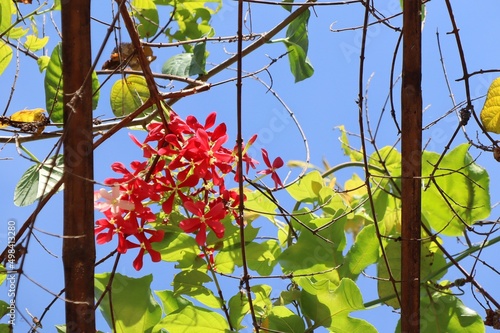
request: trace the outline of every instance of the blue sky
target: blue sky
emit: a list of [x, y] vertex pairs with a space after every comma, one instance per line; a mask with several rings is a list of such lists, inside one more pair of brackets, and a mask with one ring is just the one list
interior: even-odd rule
[[[347, 161], [338, 143], [339, 131], [334, 128], [344, 124], [349, 131], [358, 132], [356, 103], [361, 30], [332, 33], [329, 28], [338, 29], [362, 25], [363, 8], [359, 3], [345, 6], [317, 7], [309, 20], [309, 57], [315, 69], [314, 77], [295, 85], [285, 57], [270, 68], [274, 89], [292, 110], [305, 134], [311, 150], [311, 162], [319, 166], [324, 158], [332, 165]], [[463, 76], [453, 35], [446, 34], [451, 30], [445, 4], [431, 1], [427, 6], [427, 13], [423, 36], [423, 91], [425, 112], [424, 125], [437, 118], [453, 107], [441, 68], [435, 33], [439, 31], [444, 59], [457, 104], [465, 99], [463, 84], [454, 80]], [[244, 81], [243, 112], [245, 138], [259, 133], [256, 148], [265, 147], [272, 156], [280, 156], [285, 160], [305, 160], [305, 153], [301, 136], [282, 105], [257, 81], [249, 79]], [[459, 26], [469, 71], [499, 68], [500, 44], [497, 37], [499, 4], [493, 0], [454, 4], [455, 18]], [[373, 125], [378, 121], [388, 93], [390, 64], [398, 34], [385, 27], [376, 25], [369, 28], [364, 79], [365, 88], [370, 77], [368, 101], [370, 119]], [[236, 88], [234, 82], [214, 87], [208, 92], [189, 97], [173, 106], [180, 115], [193, 114], [203, 120], [211, 111], [217, 111], [219, 120], [227, 123], [234, 141]], [[62, 275], [60, 239], [37, 232], [40, 242], [58, 258], [51, 256], [33, 239], [25, 265], [25, 273], [51, 291], [58, 292], [62, 286]], [[20, 208], [12, 204], [14, 186], [31, 163], [20, 157], [13, 145], [7, 145], [0, 153], [0, 158], [13, 158], [0, 161], [0, 170], [4, 176], [0, 182], [1, 221], [17, 220], [20, 227], [34, 207]], [[45, 107], [43, 78], [33, 60], [21, 55], [19, 76], [13, 99], [7, 114], [26, 108]], [[109, 165], [116, 161], [129, 162], [142, 156], [124, 129], [95, 152], [95, 177], [99, 182], [112, 175]], [[134, 255], [127, 255], [123, 260], [118, 271], [126, 275], [137, 276], [155, 273], [154, 289], [169, 289], [173, 270], [168, 264], [147, 264], [139, 274], [131, 266]], [[23, 278], [18, 301], [22, 312], [26, 308], [35, 315], [39, 315], [52, 299], [51, 295]], [[252, 28], [256, 33], [268, 30], [288, 14], [281, 8], [253, 4], [251, 8]], [[442, 152], [457, 124], [457, 116], [452, 115], [423, 133], [432, 151]], [[39, 216], [35, 227], [60, 235], [62, 223], [62, 205], [60, 193], [47, 206]], [[244, 69], [250, 71], [259, 69], [285, 52], [284, 45], [277, 43], [266, 45], [244, 60]], [[212, 23], [218, 36], [236, 35], [236, 2], [224, 1], [222, 12], [213, 19]], [[385, 307], [354, 315], [367, 319], [382, 332], [393, 332], [398, 316]], [[498, 201], [498, 166], [491, 154], [473, 149], [471, 153], [490, 174], [492, 206]], [[378, 147], [395, 144], [397, 133], [386, 106], [377, 143]], [[483, 96], [494, 78], [500, 75], [495, 73], [471, 77], [471, 92], [474, 99]], [[236, 44], [208, 44], [209, 61], [215, 63], [228, 57], [236, 48]], [[64, 323], [63, 304], [59, 300], [44, 320], [44, 332], [54, 331], [52, 325]], [[15, 72], [14, 61], [0, 78], [0, 102], [5, 106]], [[497, 291], [498, 276], [479, 265], [477, 274], [480, 283], [493, 294]], [[46, 140], [25, 145], [40, 159], [54, 146], [54, 141]], [[160, 72], [164, 61], [182, 49], [174, 48], [155, 52], [158, 59], [150, 65], [154, 72]], [[96, 116], [110, 117], [109, 84], [103, 89]], [[399, 9], [399, 0], [390, 0], [375, 4], [385, 16], [396, 14]], [[365, 302], [377, 298], [374, 281], [366, 279], [360, 282]], [[93, 6], [95, 18], [110, 22], [109, 3]], [[93, 38], [95, 55], [105, 32], [105, 27], [94, 22]], [[470, 287], [463, 301], [483, 316], [485, 312], [470, 295]], [[491, 264], [496, 264], [494, 248], [483, 251], [482, 258]], [[235, 75], [233, 70], [212, 78], [212, 84]], [[471, 121], [467, 128], [468, 135], [475, 139], [478, 127]], [[98, 247], [98, 259], [109, 252], [112, 246]], [[446, 242], [457, 252], [464, 248], [452, 239]], [[482, 109], [484, 97], [473, 102], [477, 113]], [[361, 169], [338, 175], [342, 183], [354, 171], [361, 175]], [[466, 142], [464, 135], [459, 135], [452, 146]], [[109, 43], [99, 67], [114, 47]], [[5, 244], [5, 233], [0, 229], [0, 244]], [[19, 332], [28, 330], [25, 324], [18, 322]], [[58, 40], [54, 35], [49, 44], [49, 51]], [[390, 22], [399, 27], [402, 19], [396, 18]], [[102, 272], [110, 269], [109, 265], [96, 270]], [[472, 259], [462, 264], [470, 269]], [[269, 78], [262, 74], [262, 79], [269, 83]], [[399, 113], [399, 102], [396, 96], [396, 108]], [[102, 321], [98, 328], [106, 330]], [[353, 145], [360, 146], [354, 137]], [[292, 178], [298, 173], [292, 170]], [[492, 218], [497, 216], [495, 209]]]

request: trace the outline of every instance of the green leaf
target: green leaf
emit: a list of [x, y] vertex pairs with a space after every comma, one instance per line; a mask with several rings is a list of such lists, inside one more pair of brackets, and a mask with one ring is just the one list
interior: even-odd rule
[[[396, 298], [393, 284], [389, 280], [389, 271], [386, 265], [383, 257], [381, 257], [377, 265], [378, 277], [381, 279], [387, 279], [384, 281], [378, 280], [378, 293], [380, 298], [391, 298], [385, 301], [385, 304], [391, 306], [395, 309], [399, 309], [400, 305]], [[401, 247], [400, 243], [394, 242], [390, 242], [385, 249], [386, 258], [389, 263], [392, 276], [398, 282], [401, 278]], [[400, 284], [396, 283], [397, 292], [400, 293]]]
[[263, 321], [262, 326], [264, 328], [270, 329], [282, 332], [293, 333], [302, 333], [305, 331], [305, 327], [303, 319], [284, 306], [274, 306], [271, 310], [267, 318]]
[[[115, 116], [120, 117], [132, 113], [145, 103], [151, 96], [144, 77], [136, 75], [130, 75], [115, 82], [111, 89], [110, 96], [111, 107]], [[151, 107], [144, 111], [143, 115], [152, 112], [153, 109]]]
[[13, 52], [10, 46], [4, 42], [0, 40], [0, 75], [3, 73], [8, 66], [13, 56]]
[[[308, 274], [322, 272], [326, 273], [315, 275], [316, 280], [324, 279], [328, 279], [335, 282], [339, 281], [338, 271], [332, 269], [340, 265], [343, 260], [342, 248], [345, 243], [345, 234], [343, 229], [345, 222], [344, 218], [332, 224], [319, 234], [323, 236], [328, 235], [326, 238], [333, 242], [329, 243], [316, 235], [307, 230], [302, 231], [296, 243], [289, 247], [279, 256], [278, 260], [285, 274], [291, 273], [298, 274]], [[318, 218], [310, 221], [319, 225], [326, 223], [331, 222], [331, 218]]]
[[207, 274], [197, 270], [187, 270], [176, 274], [173, 281], [174, 291], [174, 295], [184, 294], [192, 297], [199, 301], [203, 304], [212, 308], [216, 308], [217, 309], [221, 307], [221, 300], [213, 294], [212, 290], [204, 286], [203, 284], [213, 281]]
[[63, 99], [62, 62], [60, 54], [61, 52], [61, 44], [58, 44], [52, 52], [48, 66], [46, 68], [45, 83], [46, 109], [50, 116], [51, 121], [57, 123], [63, 123]]
[[[421, 333], [450, 332], [487, 332], [483, 320], [480, 315], [473, 310], [465, 306], [460, 299], [453, 295], [446, 293], [436, 292], [432, 294], [432, 300], [428, 297], [422, 298], [420, 307], [421, 311]], [[395, 332], [401, 332], [401, 322], [399, 321]]]
[[7, 29], [11, 26], [11, 7], [14, 3], [10, 0], [0, 0], [0, 36], [4, 36], [3, 35]]
[[[468, 151], [469, 144], [461, 144], [444, 156], [434, 176], [437, 186], [431, 181], [430, 187], [423, 192], [422, 205], [422, 212], [425, 219], [433, 229], [447, 236], [461, 236], [465, 227], [464, 222], [468, 225], [472, 225], [477, 221], [488, 217], [491, 211], [489, 189], [489, 177], [487, 171], [474, 162]], [[438, 153], [424, 152], [423, 157], [423, 176], [429, 176], [440, 157]], [[428, 180], [424, 178], [423, 182], [427, 184]]]
[[209, 310], [196, 306], [188, 305], [166, 316], [154, 327], [153, 332], [157, 332], [163, 329], [167, 330], [170, 333], [183, 333], [192, 331], [194, 327], [197, 332], [210, 333], [231, 333], [229, 326], [224, 318], [219, 314], [211, 310]]
[[[269, 240], [261, 243], [251, 242], [247, 242], [246, 247], [245, 245], [247, 263], [249, 268], [257, 272], [261, 275], [267, 275], [271, 274], [277, 262], [276, 258], [279, 256], [280, 250], [278, 243], [274, 240]], [[241, 247], [239, 245], [228, 248], [224, 247], [215, 257], [215, 265], [218, 271], [221, 272], [231, 274], [234, 270], [235, 266], [243, 266], [241, 254]]]
[[29, 28], [18, 27], [14, 27], [12, 28], [11, 28], [7, 34], [7, 35], [10, 39], [14, 39], [17, 40], [24, 36], [29, 32]]
[[271, 296], [272, 289], [269, 285], [262, 284], [256, 285], [251, 287], [250, 289], [254, 296], [253, 303], [255, 313], [258, 318], [266, 318], [269, 313], [272, 307]]
[[379, 258], [380, 246], [375, 230], [375, 224], [365, 226], [357, 235], [354, 244], [349, 250], [345, 257], [345, 261], [340, 270], [341, 277], [348, 277], [355, 280], [361, 272], [368, 266], [377, 262]]
[[242, 292], [240, 292], [235, 295], [231, 297], [228, 303], [230, 320], [232, 324], [235, 328], [239, 330], [245, 328], [241, 323], [244, 317], [249, 313], [250, 309], [247, 299], [246, 294]]
[[197, 43], [194, 47], [193, 54], [194, 56], [192, 65], [190, 69], [191, 76], [192, 75], [206, 74], [205, 68], [206, 64], [206, 58], [208, 57], [208, 53], [206, 50], [206, 43], [204, 42], [202, 43]]
[[344, 153], [344, 155], [349, 156], [350, 160], [353, 161], [358, 161], [358, 162], [363, 160], [363, 155], [361, 152], [354, 149], [350, 146], [346, 130], [344, 125], [343, 125], [336, 127], [341, 131], [341, 135], [340, 140], [342, 149]]
[[291, 303], [300, 299], [301, 291], [292, 287], [294, 289], [290, 290], [283, 290], [280, 294], [279, 300], [274, 304], [281, 305], [287, 305]]
[[275, 216], [277, 205], [268, 197], [259, 191], [249, 191], [245, 192], [246, 198], [245, 207], [249, 210], [245, 212], [245, 220], [250, 222], [256, 219], [257, 217], [262, 216], [268, 219], [272, 222], [276, 221], [275, 220]]
[[371, 333], [377, 333], [377, 329], [364, 320], [350, 317], [349, 314], [354, 311], [365, 310], [363, 303], [361, 292], [353, 281], [349, 279], [342, 279], [338, 286], [333, 285], [330, 281], [326, 280], [316, 282], [312, 282], [309, 278], [301, 278], [303, 289], [300, 303], [302, 312], [314, 321], [316, 326], [323, 326], [334, 332]]
[[336, 192], [330, 187], [325, 186], [320, 189], [319, 194], [319, 203], [323, 209], [324, 213], [330, 214], [332, 217], [336, 217], [344, 213], [349, 206], [344, 199], [342, 195]]
[[307, 27], [310, 14], [310, 10], [305, 11], [287, 26], [286, 38], [277, 39], [271, 42], [283, 42], [287, 49], [288, 57], [291, 71], [295, 79], [295, 82], [299, 82], [312, 76], [315, 71], [307, 57], [308, 47], [308, 31]]
[[[6, 302], [2, 300], [0, 300], [0, 318], [2, 318], [7, 314], [8, 314], [10, 310], [9, 308], [9, 304]], [[1, 274], [4, 275], [6, 274]]]
[[205, 72], [205, 64], [206, 60], [205, 49], [205, 43], [202, 43], [195, 45], [193, 53], [186, 53], [178, 54], [173, 56], [165, 62], [162, 68], [162, 74], [169, 74], [183, 77], [187, 77], [195, 75], [204, 74]]
[[[232, 324], [238, 329], [246, 328], [240, 324], [244, 317], [250, 312], [250, 308], [248, 302], [247, 294], [243, 292], [239, 292], [230, 299], [228, 304], [229, 306], [229, 316]], [[272, 307], [270, 297], [272, 289], [267, 285], [256, 285], [251, 287], [251, 290], [254, 296], [253, 303], [255, 315], [260, 318], [267, 317], [269, 311]]]
[[163, 261], [172, 262], [179, 262], [178, 268], [193, 268], [193, 264], [198, 260], [202, 260], [197, 256], [200, 252], [199, 247], [194, 238], [188, 235], [178, 227], [168, 226], [165, 228], [161, 228], [166, 231], [163, 240], [152, 244], [154, 249], [160, 252]]
[[97, 74], [95, 71], [94, 72], [93, 70], [91, 80], [92, 78], [91, 87], [93, 93], [92, 102], [92, 110], [94, 110], [97, 108], [99, 100], [100, 92], [99, 87], [100, 89], [100, 85]]
[[[14, 194], [14, 203], [18, 206], [26, 206], [30, 205], [50, 192], [63, 176], [63, 155], [58, 155], [54, 161], [53, 157], [48, 159], [45, 163], [34, 165], [27, 169], [16, 186]], [[60, 186], [59, 191], [63, 189], [63, 186]]]
[[[38, 198], [45, 196], [63, 177], [63, 172], [64, 160], [63, 155], [59, 154], [56, 158], [54, 162], [54, 158], [50, 158], [43, 164], [39, 170], [39, 181], [37, 193]], [[63, 189], [62, 185], [59, 190], [59, 191]]]
[[307, 27], [308, 21], [310, 17], [310, 11], [306, 10], [290, 23], [287, 29], [286, 35], [286, 39], [290, 42], [295, 44], [298, 46], [307, 54], [308, 50], [308, 31]]
[[42, 73], [47, 67], [50, 61], [50, 57], [46, 56], [41, 56], [37, 59], [37, 63], [39, 67], [40, 73]]
[[137, 29], [141, 38], [146, 38], [146, 39], [155, 35], [158, 29], [159, 23], [159, 17], [157, 9], [155, 3], [151, 0], [133, 0], [131, 4], [133, 10], [133, 14], [139, 22]]
[[324, 185], [324, 181], [319, 171], [313, 170], [307, 174], [297, 182], [293, 183], [291, 186], [287, 187], [287, 191], [293, 198], [299, 202], [313, 203], [319, 201], [319, 194], [321, 189]]
[[0, 333], [11, 333], [11, 332], [10, 328], [8, 324], [1, 323], [0, 326]]
[[[443, 269], [446, 265], [446, 260], [444, 259], [444, 255], [432, 241], [426, 241], [422, 243], [421, 252], [421, 277], [432, 278], [432, 280], [437, 281], [446, 274], [447, 270]], [[379, 297], [384, 299], [388, 298], [388, 300], [384, 302], [395, 309], [399, 309], [400, 305], [396, 299], [393, 285], [389, 280], [389, 273], [384, 258], [380, 257], [377, 267], [378, 277], [378, 291]], [[396, 281], [401, 281], [401, 242], [392, 241], [388, 243], [385, 249], [386, 258], [389, 263], [392, 276]], [[396, 288], [400, 294], [400, 284], [396, 282]]]
[[347, 196], [351, 202], [351, 206], [354, 207], [359, 203], [359, 201], [365, 198], [367, 194], [367, 192], [364, 180], [360, 178], [358, 174], [353, 173], [350, 179], [347, 180], [344, 184], [344, 188]]
[[162, 303], [165, 314], [169, 314], [183, 308], [187, 306], [192, 306], [193, 303], [181, 296], [175, 296], [173, 291], [167, 290], [161, 291], [155, 291], [155, 293], [158, 297]]
[[[204, 37], [212, 37], [216, 33], [210, 23], [213, 14], [220, 10], [222, 6], [222, 0], [210, 0], [206, 1], [200, 0], [187, 1], [187, 0], [174, 1], [156, 0], [156, 4], [167, 4], [175, 7], [174, 14], [174, 20], [178, 26], [178, 30], [173, 30], [174, 28], [167, 29], [166, 34], [169, 38], [171, 40], [183, 41], [196, 39]], [[193, 52], [193, 46], [188, 44], [183, 45], [185, 51], [190, 53]], [[217, 7], [214, 9], [214, 5]]]
[[[150, 285], [153, 279], [152, 275], [148, 275], [141, 278], [132, 278], [116, 273], [113, 277], [111, 291], [115, 325], [118, 333], [145, 333], [158, 332], [152, 328], [160, 321], [161, 317], [162, 311], [159, 305], [153, 297], [150, 289]], [[98, 300], [105, 290], [110, 278], [110, 273], [95, 274], [95, 288], [96, 298]], [[110, 299], [106, 295], [103, 299], [99, 307], [105, 319], [110, 327], [113, 327], [111, 320], [111, 314]]]
[[307, 57], [307, 53], [298, 45], [283, 39], [283, 43], [285, 44], [288, 54], [288, 57], [290, 65], [290, 69], [295, 79], [296, 83], [308, 78], [312, 76], [314, 72], [314, 68]]
[[[401, 229], [401, 201], [400, 199], [388, 194], [386, 191], [377, 191], [374, 196], [375, 212], [378, 219], [379, 224], [383, 226], [386, 234], [399, 234]], [[374, 216], [368, 202], [365, 205], [367, 214], [370, 216]]]
[[[386, 234], [400, 233], [401, 223], [401, 200], [399, 199], [401, 187], [401, 154], [394, 147], [386, 146], [369, 156], [370, 171], [373, 176], [371, 179], [372, 191], [372, 195], [374, 206], [373, 208], [368, 199], [364, 205], [365, 211], [368, 216], [376, 216], [379, 223], [384, 226]], [[350, 190], [356, 186], [362, 186], [365, 181], [358, 178], [358, 181], [354, 182], [351, 186], [345, 188]], [[364, 186], [362, 199], [367, 199], [368, 195]], [[351, 203], [352, 207], [356, 203]], [[389, 174], [392, 178], [387, 177]], [[375, 207], [375, 212], [372, 211]]]
[[[233, 272], [236, 266], [243, 266], [241, 255], [240, 228], [233, 225], [228, 225], [226, 228], [224, 237], [222, 239], [222, 246], [216, 245], [221, 247], [221, 251], [217, 253], [214, 259], [217, 270], [220, 272], [229, 274]], [[245, 246], [250, 246], [257, 234], [259, 230], [249, 225], [245, 229]]]
[[168, 74], [175, 75], [183, 77], [188, 77], [196, 74], [191, 74], [191, 67], [194, 57], [193, 53], [184, 53], [178, 54], [173, 56], [166, 61], [162, 67], [162, 74]]
[[[63, 123], [63, 89], [62, 70], [61, 47], [61, 42], [53, 49], [48, 66], [46, 68], [46, 73], [44, 85], [45, 85], [46, 105], [46, 109], [50, 116], [51, 121], [55, 123]], [[95, 70], [92, 74], [92, 91], [97, 91], [99, 84]], [[99, 99], [99, 91], [93, 95], [92, 104], [93, 111], [95, 108], [96, 110]]]
[[28, 35], [26, 38], [26, 42], [24, 43], [24, 47], [28, 50], [32, 52], [38, 51], [39, 50], [46, 46], [49, 40], [49, 37], [47, 36], [40, 38], [34, 35]]
[[[401, 168], [401, 153], [391, 146], [386, 146], [369, 156], [369, 164], [379, 168], [371, 168], [370, 170], [373, 175], [387, 176], [387, 172], [392, 176], [397, 186], [400, 188]], [[395, 189], [388, 188], [386, 189], [393, 193], [399, 193]], [[385, 183], [390, 183], [387, 179]], [[376, 184], [381, 184], [380, 181]]]
[[275, 240], [268, 240], [261, 243], [251, 242], [246, 246], [247, 254], [247, 263], [249, 268], [257, 272], [262, 276], [266, 276], [271, 274], [274, 268], [277, 263], [277, 258], [280, 254], [281, 251], [278, 242]]

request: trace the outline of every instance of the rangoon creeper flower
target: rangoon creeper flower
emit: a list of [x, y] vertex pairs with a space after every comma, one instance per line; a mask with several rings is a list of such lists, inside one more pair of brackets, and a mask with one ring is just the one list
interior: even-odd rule
[[[226, 189], [224, 178], [231, 173], [236, 173], [237, 180], [241, 170], [235, 170], [237, 158], [237, 149], [230, 150], [224, 147], [228, 140], [227, 129], [224, 123], [216, 125], [216, 112], [210, 113], [202, 125], [194, 116], [188, 116], [185, 121], [171, 110], [166, 123], [156, 122], [148, 124], [148, 136], [141, 142], [134, 136], [130, 136], [133, 142], [142, 149], [144, 160], [130, 162], [130, 171], [122, 162], [114, 162], [110, 168], [120, 176], [105, 179], [104, 183], [112, 187], [111, 190], [101, 189], [95, 192], [95, 208], [103, 213], [106, 217], [96, 221], [95, 231], [97, 243], [101, 245], [112, 240], [116, 235], [118, 239], [117, 251], [124, 254], [130, 249], [138, 248], [138, 253], [133, 263], [134, 269], [139, 270], [143, 267], [143, 258], [147, 253], [153, 262], [161, 261], [161, 254], [151, 246], [163, 240], [164, 232], [161, 227], [157, 230], [153, 226], [159, 219], [168, 224], [169, 215], [179, 210], [177, 205], [184, 207], [190, 214], [177, 225], [185, 232], [195, 234], [195, 240], [200, 247], [206, 247], [207, 234], [211, 229], [218, 239], [223, 237], [225, 229], [223, 222], [226, 217], [237, 218], [239, 201], [243, 200], [236, 191]], [[270, 174], [276, 185], [282, 185], [276, 171], [284, 162], [279, 158], [270, 163], [267, 153], [263, 150], [264, 160], [268, 168], [260, 173]], [[246, 173], [258, 163], [247, 154], [247, 150], [258, 138], [254, 135], [245, 145], [241, 144], [243, 162], [246, 166]], [[212, 269], [214, 269], [213, 248], [206, 248], [204, 252]], [[152, 212], [151, 207], [161, 207], [162, 215]]]
[[261, 174], [267, 175], [270, 174], [275, 184], [275, 188], [282, 187], [283, 187], [282, 181], [276, 171], [277, 169], [281, 168], [284, 164], [283, 160], [279, 157], [275, 158], [272, 164], [271, 164], [268, 156], [268, 152], [263, 148], [262, 149], [262, 155], [264, 162], [268, 168], [268, 169], [263, 170], [256, 173]]
[[225, 216], [226, 214], [223, 203], [219, 202], [212, 207], [209, 207], [208, 211], [206, 211], [207, 206], [205, 202], [201, 201], [194, 202], [190, 201], [184, 202], [184, 207], [193, 214], [193, 217], [181, 221], [179, 225], [185, 232], [191, 233], [196, 232], [196, 236], [195, 239], [200, 246], [204, 246], [206, 241], [207, 226], [212, 229], [218, 238], [221, 238], [224, 234], [225, 226], [220, 222]]
[[[146, 253], [150, 255], [152, 262], [159, 262], [161, 259], [161, 254], [152, 248], [152, 243], [162, 241], [164, 237], [164, 231], [144, 228], [145, 224], [154, 221], [156, 217], [148, 208], [141, 216], [135, 216], [135, 214], [131, 214], [131, 220], [134, 220], [137, 227], [136, 231], [131, 235], [137, 239], [139, 243], [135, 243], [126, 238], [125, 243], [126, 249], [139, 248], [139, 251], [136, 258], [133, 262], [133, 267], [138, 271], [143, 267], [143, 258]], [[140, 217], [140, 222], [136, 219]], [[149, 234], [149, 239], [147, 236]]]
[[[115, 185], [110, 192], [103, 188], [102, 188], [94, 193], [94, 207], [101, 212], [107, 211], [109, 209], [113, 215], [121, 214], [122, 211], [130, 211], [134, 210], [135, 206], [132, 202], [125, 200], [120, 199], [123, 195], [118, 185]], [[97, 201], [100, 199], [104, 199], [106, 201]]]

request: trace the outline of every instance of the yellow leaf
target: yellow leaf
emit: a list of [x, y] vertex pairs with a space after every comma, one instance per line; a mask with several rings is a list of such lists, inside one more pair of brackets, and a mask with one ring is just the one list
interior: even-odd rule
[[44, 114], [45, 110], [41, 108], [36, 108], [38, 109], [26, 110], [18, 111], [11, 115], [10, 119], [13, 121], [29, 123], [30, 122], [40, 122], [45, 120], [46, 118]]
[[[35, 132], [39, 135], [45, 129], [44, 125], [48, 123], [48, 119], [45, 115], [45, 110], [41, 108], [37, 108], [30, 110], [24, 110], [18, 111], [13, 114], [9, 117], [0, 117], [0, 128], [10, 126], [14, 127], [19, 128], [23, 131], [30, 132]], [[32, 124], [32, 126], [29, 125]]]
[[500, 78], [498, 78], [493, 81], [488, 91], [485, 103], [480, 115], [483, 125], [486, 131], [495, 133], [500, 134]]

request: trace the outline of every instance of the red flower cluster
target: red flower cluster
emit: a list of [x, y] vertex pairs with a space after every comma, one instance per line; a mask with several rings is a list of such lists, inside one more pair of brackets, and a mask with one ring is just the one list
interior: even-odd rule
[[[142, 149], [146, 162], [133, 161], [129, 171], [122, 163], [113, 163], [112, 170], [122, 175], [121, 178], [107, 178], [104, 183], [113, 187], [111, 192], [101, 189], [95, 193], [95, 207], [106, 216], [96, 222], [97, 243], [102, 244], [110, 241], [114, 235], [118, 235], [118, 252], [123, 253], [132, 248], [140, 248], [139, 254], [134, 261], [134, 268], [138, 270], [142, 267], [144, 254], [148, 253], [154, 263], [161, 260], [161, 254], [152, 248], [151, 244], [163, 240], [164, 231], [147, 227], [158, 220], [149, 205], [154, 204], [161, 205], [163, 211], [167, 216], [178, 207], [184, 207], [187, 218], [180, 222], [179, 226], [184, 232], [196, 234], [196, 241], [202, 248], [206, 247], [207, 232], [211, 230], [219, 238], [223, 237], [225, 228], [222, 220], [229, 216], [237, 216], [237, 208], [240, 201], [239, 195], [235, 191], [226, 189], [224, 177], [235, 170], [237, 159], [237, 149], [229, 150], [223, 146], [228, 140], [225, 123], [221, 123], [212, 130], [215, 125], [216, 114], [211, 112], [202, 126], [194, 116], [189, 116], [185, 121], [172, 111], [167, 125], [155, 122], [148, 125], [148, 135], [142, 143], [131, 135], [132, 140]], [[266, 151], [264, 159], [268, 169], [261, 172], [265, 174], [270, 174], [276, 185], [282, 185], [276, 171], [283, 163], [276, 160], [271, 166]], [[250, 167], [254, 168], [257, 162], [244, 153], [243, 158], [247, 173]], [[254, 135], [247, 145], [251, 144], [256, 140]], [[130, 237], [135, 238], [137, 242], [131, 242]]]

